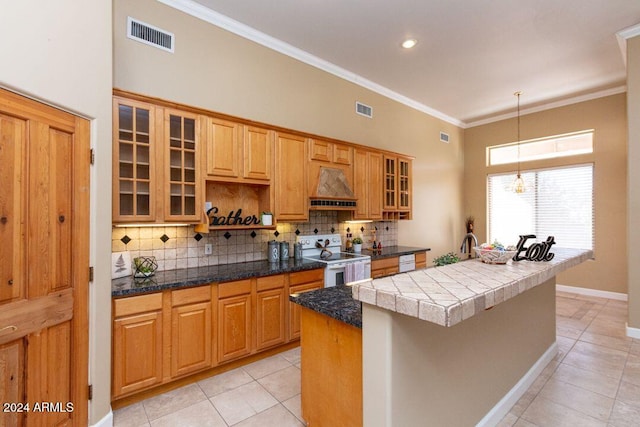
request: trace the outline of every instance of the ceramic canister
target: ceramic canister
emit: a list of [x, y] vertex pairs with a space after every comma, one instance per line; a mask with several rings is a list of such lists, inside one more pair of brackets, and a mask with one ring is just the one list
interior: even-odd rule
[[268, 261], [271, 262], [278, 262], [279, 260], [279, 245], [277, 241], [273, 240], [268, 242]]
[[283, 260], [288, 260], [289, 256], [289, 243], [287, 242], [280, 242], [280, 259]]

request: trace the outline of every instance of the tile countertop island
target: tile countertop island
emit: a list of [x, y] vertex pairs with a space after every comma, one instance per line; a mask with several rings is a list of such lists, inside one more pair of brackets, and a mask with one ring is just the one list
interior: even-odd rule
[[[339, 421], [346, 426], [386, 427], [437, 426], [490, 426], [498, 424], [557, 353], [555, 315], [555, 280], [557, 274], [592, 258], [592, 251], [554, 248], [554, 259], [544, 262], [524, 261], [493, 265], [471, 260], [441, 267], [418, 270], [377, 279], [369, 279], [350, 284], [354, 304], [361, 303], [361, 322], [349, 322], [335, 314], [335, 308], [346, 304], [349, 289], [313, 291], [314, 295], [291, 299], [302, 306], [302, 417], [312, 424], [321, 420]], [[320, 405], [317, 398], [318, 378], [340, 377], [340, 383], [331, 385]], [[350, 319], [358, 318], [356, 310], [350, 310]], [[329, 304], [331, 309], [321, 310], [323, 304]], [[326, 353], [332, 356], [322, 359], [318, 356]]]
[[481, 312], [510, 299], [552, 278], [562, 271], [586, 261], [592, 257], [592, 251], [586, 250], [557, 248], [553, 250], [554, 258], [549, 262], [511, 261], [504, 265], [487, 264], [474, 260], [434, 268], [418, 270], [383, 278], [362, 281], [352, 285], [352, 294], [354, 299], [395, 312], [444, 326], [450, 327]]

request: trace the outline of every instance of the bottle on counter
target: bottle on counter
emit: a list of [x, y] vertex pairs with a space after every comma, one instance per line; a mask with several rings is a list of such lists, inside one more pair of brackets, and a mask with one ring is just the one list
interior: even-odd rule
[[377, 250], [378, 248], [378, 246], [376, 240], [373, 240], [373, 247], [372, 245], [373, 250]]
[[345, 251], [347, 252], [351, 252], [353, 248], [352, 246], [351, 233], [347, 233], [347, 236], [345, 244]]

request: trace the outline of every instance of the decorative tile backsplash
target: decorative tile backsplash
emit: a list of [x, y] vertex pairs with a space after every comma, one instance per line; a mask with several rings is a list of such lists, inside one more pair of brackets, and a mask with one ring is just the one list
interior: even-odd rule
[[[132, 259], [139, 256], [154, 256], [158, 264], [158, 270], [165, 270], [262, 260], [267, 260], [267, 242], [273, 240], [289, 242], [291, 249], [297, 235], [305, 235], [339, 233], [345, 242], [348, 228], [354, 237], [362, 237], [366, 247], [371, 247], [374, 231], [377, 241], [382, 242], [383, 247], [397, 245], [397, 222], [383, 221], [368, 223], [339, 223], [336, 211], [310, 211], [310, 222], [302, 223], [279, 223], [276, 230], [224, 230], [207, 233], [196, 233], [193, 226], [137, 227], [113, 228], [112, 235], [112, 252], [130, 251]], [[212, 255], [205, 255], [205, 244], [212, 244], [213, 250]]]

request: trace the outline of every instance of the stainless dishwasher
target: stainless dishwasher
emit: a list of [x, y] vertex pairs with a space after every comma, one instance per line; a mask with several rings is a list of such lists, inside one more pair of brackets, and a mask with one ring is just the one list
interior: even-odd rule
[[409, 254], [407, 255], [403, 255], [399, 256], [399, 273], [401, 273], [415, 270], [415, 254]]

